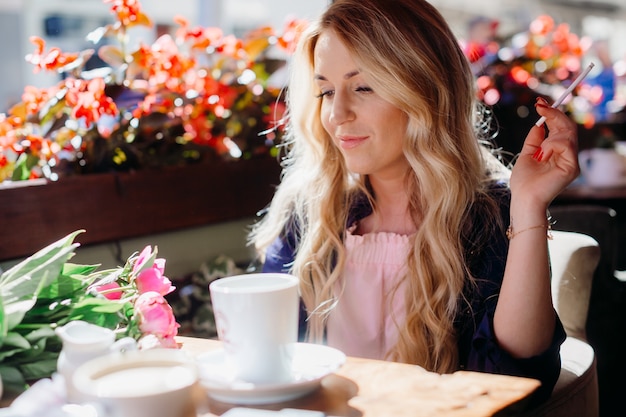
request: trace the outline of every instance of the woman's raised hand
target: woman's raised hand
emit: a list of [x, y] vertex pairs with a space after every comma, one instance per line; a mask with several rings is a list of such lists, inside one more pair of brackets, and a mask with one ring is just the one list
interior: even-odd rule
[[530, 199], [547, 207], [556, 196], [579, 175], [577, 130], [576, 125], [570, 118], [561, 111], [550, 107], [544, 99], [538, 98], [535, 105], [539, 115], [545, 117], [548, 135], [545, 134], [546, 130], [544, 125], [538, 126], [533, 125], [525, 140], [523, 147], [512, 171], [511, 180], [511, 187], [512, 195], [518, 198]]

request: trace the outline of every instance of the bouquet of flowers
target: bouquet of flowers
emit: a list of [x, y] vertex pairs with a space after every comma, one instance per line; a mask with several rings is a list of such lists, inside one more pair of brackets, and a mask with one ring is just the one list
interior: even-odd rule
[[27, 382], [47, 377], [56, 371], [58, 358], [62, 345], [54, 329], [74, 320], [81, 320], [114, 330], [120, 338], [129, 336], [137, 340], [140, 350], [157, 347], [176, 348], [175, 338], [179, 326], [170, 306], [164, 297], [176, 289], [164, 274], [165, 260], [157, 257], [157, 249], [148, 246], [141, 251], [130, 256], [123, 267], [104, 270], [99, 270], [97, 265], [79, 265], [69, 262], [78, 244], [73, 241], [81, 231], [77, 231], [39, 251], [0, 275], [0, 374], [5, 389], [20, 392], [25, 388]]
[[[139, 0], [102, 0], [109, 5], [116, 22], [96, 29], [86, 36], [99, 48], [75, 52], [63, 52], [56, 46], [48, 49], [43, 38], [31, 37], [37, 49], [26, 57], [36, 71], [56, 71], [64, 77], [58, 84], [49, 88], [26, 87], [21, 102], [12, 107], [7, 115], [0, 115], [0, 181], [45, 177], [53, 181], [64, 175], [156, 168], [223, 159], [251, 158], [276, 153], [274, 142], [281, 134], [282, 119], [285, 107], [281, 92], [284, 86], [270, 79], [284, 64], [303, 26], [303, 21], [290, 20], [280, 34], [270, 27], [262, 27], [239, 39], [215, 27], [191, 27], [185, 18], [177, 16], [174, 20], [178, 27], [174, 34], [163, 34], [151, 45], [142, 44], [132, 51], [128, 32], [135, 26], [152, 27], [152, 21], [142, 10]], [[86, 66], [95, 57], [107, 64], [103, 67], [86, 71]], [[102, 45], [109, 38], [117, 42]]]
[[[127, 261], [124, 267], [104, 272], [103, 276], [88, 288], [87, 292], [103, 296], [118, 306], [123, 306], [124, 314], [117, 316], [121, 319], [116, 325], [122, 335], [130, 336], [138, 340], [140, 348], [164, 347], [173, 348], [177, 347], [174, 337], [179, 326], [174, 317], [172, 309], [164, 297], [176, 289], [164, 274], [166, 259], [157, 258], [157, 249], [147, 245], [139, 254], [133, 254]], [[84, 300], [81, 306], [96, 300], [100, 297], [93, 297], [90, 301]]]

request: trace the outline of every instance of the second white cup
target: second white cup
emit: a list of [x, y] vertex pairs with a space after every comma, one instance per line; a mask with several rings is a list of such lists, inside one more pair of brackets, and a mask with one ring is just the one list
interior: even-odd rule
[[291, 373], [293, 346], [297, 341], [299, 304], [298, 278], [292, 275], [280, 273], [254, 273], [221, 278], [212, 282], [209, 287], [219, 339], [223, 342], [226, 359], [233, 370], [235, 379], [256, 384], [267, 384], [287, 382], [292, 378]]

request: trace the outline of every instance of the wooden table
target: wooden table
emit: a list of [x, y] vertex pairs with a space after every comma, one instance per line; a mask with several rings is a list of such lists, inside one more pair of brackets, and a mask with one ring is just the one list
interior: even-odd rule
[[[336, 373], [323, 378], [319, 389], [304, 397], [284, 403], [250, 407], [276, 410], [292, 408], [322, 411], [327, 415], [353, 417], [417, 417], [421, 416], [436, 417], [480, 417], [498, 415], [515, 415], [523, 408], [524, 401], [540, 384], [538, 380], [516, 377], [464, 371], [443, 375], [426, 371], [417, 366], [390, 362], [349, 357], [344, 365]], [[209, 397], [203, 391], [198, 393], [199, 412], [197, 417], [208, 417], [219, 416], [235, 405], [219, 402]], [[196, 355], [220, 348], [220, 342], [214, 340], [186, 337], [177, 337], [182, 349]]]

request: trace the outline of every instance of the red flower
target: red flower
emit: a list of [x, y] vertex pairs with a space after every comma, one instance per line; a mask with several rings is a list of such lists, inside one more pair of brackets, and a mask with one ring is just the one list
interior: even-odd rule
[[30, 115], [35, 114], [57, 93], [58, 89], [57, 87], [53, 87], [49, 89], [40, 89], [36, 87], [32, 86], [26, 86], [23, 94], [22, 95], [22, 100], [25, 107], [26, 112]]
[[33, 35], [30, 39], [31, 43], [35, 44], [37, 48], [35, 52], [26, 56], [26, 60], [34, 65], [34, 72], [36, 73], [42, 70], [46, 70], [51, 71], [56, 70], [69, 64], [78, 58], [79, 54], [75, 53], [63, 53], [60, 49], [55, 47], [50, 49], [47, 53], [44, 53], [45, 49], [45, 41], [41, 38]]
[[[21, 102], [12, 107], [0, 126], [0, 151], [7, 161], [0, 180], [11, 177], [15, 159], [31, 148], [30, 133], [46, 139], [34, 152], [46, 156], [19, 167], [54, 180], [62, 176], [120, 168], [125, 170], [188, 163], [226, 154], [228, 159], [268, 154], [280, 131], [275, 128], [273, 103], [282, 101], [279, 89], [270, 89], [271, 74], [282, 66], [268, 51], [279, 47], [291, 52], [304, 25], [303, 21], [294, 19], [286, 23], [283, 34], [279, 35], [270, 27], [262, 27], [239, 39], [232, 35], [227, 36], [217, 27], [191, 27], [185, 18], [174, 17], [179, 26], [175, 38], [164, 34], [152, 44], [130, 49], [128, 28], [140, 25], [151, 26], [152, 22], [142, 11], [139, 0], [103, 0], [114, 14], [115, 22], [95, 30], [87, 36], [94, 43], [105, 37], [115, 38], [120, 45], [108, 44], [98, 48], [98, 57], [107, 63], [107, 67], [87, 71], [84, 65], [94, 52], [90, 49], [78, 53], [64, 54], [56, 47], [47, 51], [43, 38], [31, 37], [36, 49], [27, 58], [38, 72], [43, 69], [61, 71], [65, 77], [55, 86], [44, 90], [26, 86]], [[128, 156], [123, 164], [119, 160], [119, 154]], [[28, 174], [25, 170], [19, 177], [25, 178]]]
[[144, 25], [151, 26], [151, 22], [147, 16], [141, 12], [141, 6], [139, 0], [102, 0], [106, 3], [112, 4], [110, 9], [117, 17], [119, 24], [124, 27], [130, 27], [136, 25]]
[[220, 44], [216, 47], [216, 51], [236, 59], [241, 59], [247, 57], [244, 49], [242, 40], [239, 39], [232, 35], [229, 35], [222, 38]]
[[278, 45], [290, 54], [294, 52], [296, 46], [300, 36], [305, 28], [308, 22], [304, 20], [300, 19], [290, 19], [286, 24], [283, 30], [283, 34], [278, 38]]
[[116, 116], [118, 112], [116, 105], [111, 98], [104, 93], [105, 83], [103, 79], [96, 78], [88, 81], [80, 80], [67, 81], [69, 89], [66, 98], [69, 105], [72, 106], [72, 117], [77, 119], [82, 118], [89, 128], [93, 123], [98, 121], [102, 115], [107, 114], [112, 116]]
[[199, 26], [194, 28], [190, 28], [187, 19], [181, 16], [175, 16], [174, 21], [180, 25], [180, 27], [176, 32], [176, 40], [182, 43], [187, 41], [191, 41], [191, 49], [204, 50], [211, 46], [218, 45], [224, 35], [221, 29], [216, 27], [209, 27], [205, 28]]

